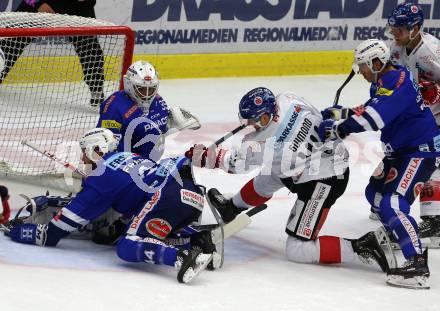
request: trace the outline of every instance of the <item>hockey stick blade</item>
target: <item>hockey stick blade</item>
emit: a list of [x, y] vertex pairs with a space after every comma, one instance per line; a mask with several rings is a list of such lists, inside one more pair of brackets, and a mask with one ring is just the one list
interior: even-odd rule
[[[239, 214], [241, 215], [245, 214], [250, 217], [251, 217], [266, 209], [268, 205], [264, 204], [262, 204], [250, 209], [245, 213]], [[207, 224], [205, 225], [201, 225], [193, 226], [195, 229], [200, 230], [211, 230], [217, 228], [218, 228], [219, 224]], [[236, 221], [236, 217], [234, 220], [224, 226], [223, 228], [230, 227], [238, 227], [237, 223], [241, 221], [239, 220]], [[241, 230], [241, 229], [237, 231], [235, 232], [237, 232]], [[228, 236], [229, 238], [232, 234]], [[229, 230], [231, 229], [226, 229]]]
[[256, 207], [255, 207], [244, 213], [239, 214], [235, 219], [223, 226], [224, 233], [224, 237], [225, 239], [237, 233], [246, 227], [252, 222], [251, 217], [264, 210], [267, 208], [267, 204], [263, 204]]

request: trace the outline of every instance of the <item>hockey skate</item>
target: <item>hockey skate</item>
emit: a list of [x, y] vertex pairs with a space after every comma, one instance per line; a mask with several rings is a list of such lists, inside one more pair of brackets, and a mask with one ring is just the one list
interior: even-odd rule
[[212, 188], [207, 192], [207, 196], [208, 203], [216, 209], [220, 215], [224, 223], [228, 223], [232, 221], [238, 214], [239, 214], [246, 209], [241, 209], [237, 207], [233, 204], [232, 199], [222, 194], [216, 189]]
[[210, 230], [204, 230], [199, 232], [192, 235], [190, 239], [192, 248], [197, 248], [201, 250], [205, 254], [212, 254], [212, 259], [207, 267], [208, 270], [212, 270], [217, 269], [221, 267], [222, 260], [221, 255], [222, 251], [221, 234], [220, 229], [217, 225], [216, 227]]
[[392, 286], [415, 289], [430, 289], [429, 278], [430, 274], [428, 266], [428, 250], [426, 249], [423, 254], [419, 254], [407, 260], [402, 267], [398, 268], [392, 269], [387, 273], [387, 284]]
[[383, 272], [388, 272], [390, 269], [387, 257], [384, 251], [380, 245], [380, 241], [374, 231], [372, 231], [359, 238], [351, 241], [354, 252], [358, 254], [361, 261], [367, 264], [372, 264], [375, 262], [378, 264]]
[[423, 247], [436, 248], [440, 248], [440, 216], [422, 216], [422, 221], [419, 225], [419, 236], [421, 240]]
[[212, 258], [212, 254], [204, 254], [200, 248], [194, 248], [190, 250], [179, 250], [177, 256], [177, 261], [175, 262], [175, 266], [178, 270], [177, 279], [180, 283], [188, 283], [192, 281], [199, 273], [205, 269], [210, 262]]

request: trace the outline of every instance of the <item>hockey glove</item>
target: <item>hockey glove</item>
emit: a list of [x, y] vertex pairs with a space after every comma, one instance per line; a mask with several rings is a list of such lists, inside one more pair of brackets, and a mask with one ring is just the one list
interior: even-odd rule
[[318, 134], [321, 141], [324, 142], [331, 140], [335, 140], [339, 138], [342, 139], [347, 135], [341, 135], [343, 134], [338, 131], [338, 124], [336, 121], [329, 119], [322, 121], [319, 126], [316, 130]]
[[349, 116], [349, 108], [345, 108], [341, 106], [337, 105], [338, 106], [327, 108], [321, 111], [321, 114], [324, 120], [328, 119], [332, 119], [336, 121], [343, 119], [347, 119]]
[[440, 103], [440, 84], [438, 83], [433, 82], [429, 81], [421, 81], [418, 85], [420, 89], [420, 91], [424, 100], [427, 105], [432, 105]]
[[192, 159], [192, 164], [197, 167], [213, 168], [217, 168], [220, 166], [220, 162], [224, 155], [227, 150], [221, 149], [217, 150], [214, 148], [208, 148], [201, 144], [196, 144], [184, 153], [186, 157]]

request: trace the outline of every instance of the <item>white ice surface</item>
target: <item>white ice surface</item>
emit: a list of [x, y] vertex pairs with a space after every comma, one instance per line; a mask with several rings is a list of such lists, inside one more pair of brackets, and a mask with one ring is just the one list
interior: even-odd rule
[[[302, 310], [306, 311], [323, 310], [362, 310], [411, 311], [440, 310], [440, 250], [430, 250], [431, 290], [420, 291], [389, 287], [385, 283], [385, 276], [377, 267], [358, 264], [335, 266], [324, 266], [287, 262], [284, 253], [285, 235], [284, 227], [295, 197], [282, 189], [269, 203], [269, 209], [254, 217], [251, 225], [225, 243], [226, 250], [224, 267], [219, 271], [205, 271], [189, 285], [178, 284], [173, 268], [143, 264], [127, 264], [119, 260], [111, 247], [97, 246], [88, 241], [64, 240], [54, 249], [16, 244], [0, 235], [0, 311], [25, 310], [171, 310], [175, 311], [194, 310], [263, 310]], [[332, 104], [335, 92], [346, 76], [271, 77], [161, 81], [160, 92], [168, 103], [182, 106], [197, 114], [204, 125], [201, 130], [172, 137], [167, 142], [168, 153], [175, 154], [197, 142], [209, 143], [237, 125], [237, 104], [242, 95], [255, 86], [267, 86], [275, 92], [293, 91], [321, 108]], [[377, 227], [378, 223], [368, 220], [369, 207], [363, 195], [363, 190], [380, 156], [379, 152], [366, 153], [365, 144], [377, 138], [376, 134], [361, 134], [349, 141], [354, 160], [351, 167], [351, 178], [347, 191], [332, 209], [321, 233], [355, 238]], [[217, 171], [197, 170], [197, 180], [207, 187], [216, 187], [225, 192], [235, 192], [248, 180], [250, 176], [232, 176]], [[356, 77], [342, 93], [340, 103], [351, 106], [362, 104], [368, 95], [368, 84]], [[15, 209], [24, 203], [18, 194], [24, 193], [30, 196], [42, 194], [47, 189], [7, 180], [0, 180], [10, 188], [12, 205]], [[207, 209], [203, 219], [207, 223], [212, 222], [213, 218]], [[418, 218], [418, 203], [411, 212]], [[58, 190], [51, 193], [63, 193]]]

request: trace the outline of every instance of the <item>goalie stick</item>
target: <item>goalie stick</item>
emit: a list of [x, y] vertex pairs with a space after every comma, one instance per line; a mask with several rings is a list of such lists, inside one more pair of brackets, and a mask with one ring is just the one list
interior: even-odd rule
[[[243, 229], [252, 222], [251, 217], [267, 208], [267, 204], [263, 204], [250, 209], [244, 213], [239, 214], [235, 219], [228, 223], [224, 225], [223, 230], [224, 228], [224, 238], [226, 239], [237, 233]], [[202, 225], [193, 225], [192, 227], [197, 230], [211, 230], [219, 227], [219, 224], [204, 224]]]
[[[214, 216], [218, 224], [216, 225], [207, 225], [212, 228], [215, 226], [213, 232], [215, 233], [213, 237], [213, 241], [216, 245], [220, 244], [219, 247], [221, 249], [216, 251], [220, 256], [220, 262], [218, 266], [220, 268], [222, 267], [224, 260], [224, 239], [228, 238], [233, 235], [237, 233], [243, 229], [251, 223], [251, 219], [250, 217], [258, 213], [267, 208], [267, 204], [263, 204], [255, 207], [244, 213], [237, 215], [230, 223], [224, 224], [223, 220], [214, 206], [207, 200]], [[201, 225], [197, 228], [201, 229]]]
[[27, 140], [23, 140], [20, 142], [24, 145], [29, 147], [35, 151], [58, 163], [67, 168], [75, 172], [83, 177], [86, 177], [86, 174], [68, 162], [61, 159], [56, 156], [55, 154], [50, 152], [46, 150], [43, 150], [34, 144], [27, 141]]

